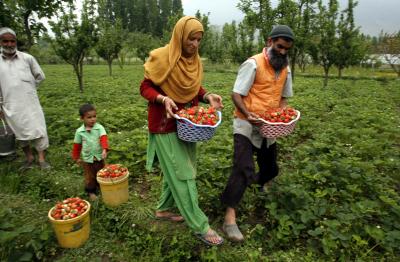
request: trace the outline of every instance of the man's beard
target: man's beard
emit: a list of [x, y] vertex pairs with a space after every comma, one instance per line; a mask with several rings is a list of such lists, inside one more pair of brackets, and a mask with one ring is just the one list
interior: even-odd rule
[[288, 58], [287, 54], [283, 55], [282, 55], [273, 48], [272, 47], [268, 49], [268, 55], [269, 61], [271, 65], [276, 71], [280, 71], [281, 70], [288, 65]]
[[17, 50], [17, 49], [16, 45], [15, 47], [6, 47], [2, 46], [1, 49], [1, 53], [5, 54], [6, 55], [10, 55], [14, 54]]

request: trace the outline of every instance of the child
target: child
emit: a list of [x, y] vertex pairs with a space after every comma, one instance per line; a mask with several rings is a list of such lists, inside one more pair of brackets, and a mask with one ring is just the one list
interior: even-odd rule
[[108, 144], [107, 134], [103, 126], [96, 122], [96, 110], [94, 106], [90, 104], [85, 104], [80, 107], [79, 111], [80, 117], [84, 124], [76, 130], [72, 154], [72, 158], [79, 164], [81, 164], [84, 170], [85, 182], [85, 191], [88, 193], [91, 200], [97, 200], [96, 192], [98, 191], [99, 185], [96, 179], [97, 172], [104, 167], [104, 160], [107, 156]]

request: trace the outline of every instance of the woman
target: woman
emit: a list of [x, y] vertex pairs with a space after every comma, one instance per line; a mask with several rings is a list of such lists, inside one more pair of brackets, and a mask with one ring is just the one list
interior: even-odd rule
[[[202, 64], [198, 52], [199, 45], [203, 36], [203, 26], [195, 17], [185, 16], [176, 23], [169, 44], [163, 47], [151, 51], [149, 59], [145, 64], [145, 78], [141, 84], [140, 91], [142, 96], [148, 100], [148, 117], [149, 139], [147, 162], [146, 169], [151, 170], [155, 154], [160, 163], [161, 169], [164, 175], [162, 192], [155, 216], [160, 219], [165, 219], [177, 222], [185, 220], [187, 224], [201, 240], [210, 245], [219, 245], [223, 243], [223, 239], [209, 226], [208, 219], [199, 207], [197, 189], [195, 181], [196, 171], [196, 144], [179, 140], [176, 133], [176, 119], [172, 117], [176, 111], [188, 105], [193, 106], [198, 105], [199, 101], [208, 103], [217, 109], [222, 108], [222, 99], [219, 95], [208, 93], [200, 86], [203, 75]], [[175, 206], [180, 210], [181, 216], [170, 211]]]

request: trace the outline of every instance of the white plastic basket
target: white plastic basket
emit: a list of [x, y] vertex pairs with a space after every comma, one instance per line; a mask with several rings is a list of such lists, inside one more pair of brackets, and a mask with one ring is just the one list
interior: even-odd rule
[[289, 135], [291, 133], [292, 133], [298, 120], [300, 119], [300, 111], [296, 110], [295, 109], [297, 117], [291, 121], [287, 123], [282, 123], [270, 122], [265, 120], [261, 118], [259, 118], [263, 123], [261, 126], [259, 131], [262, 136], [268, 138], [276, 138]]
[[213, 126], [209, 125], [202, 125], [193, 123], [189, 119], [181, 117], [175, 114], [175, 118], [177, 119], [177, 133], [179, 138], [184, 141], [191, 142], [196, 142], [205, 141], [210, 139], [214, 136], [216, 129], [220, 124], [222, 119], [222, 115], [220, 111], [217, 111], [219, 121]]

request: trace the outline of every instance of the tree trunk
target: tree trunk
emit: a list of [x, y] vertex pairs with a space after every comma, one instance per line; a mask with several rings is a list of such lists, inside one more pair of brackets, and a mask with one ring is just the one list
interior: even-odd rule
[[304, 63], [303, 62], [300, 66], [302, 73], [305, 73], [306, 69], [306, 64]]
[[24, 26], [25, 32], [27, 36], [27, 43], [25, 45], [26, 50], [29, 51], [31, 47], [33, 44], [33, 39], [31, 30], [29, 24], [29, 17], [32, 11], [30, 9], [23, 14], [24, 24]]
[[109, 76], [112, 76], [112, 59], [109, 59], [107, 60], [108, 64], [109, 72]]
[[297, 56], [296, 53], [292, 59], [291, 68], [292, 81], [294, 82], [295, 75], [295, 71], [296, 61]]
[[83, 92], [83, 59], [82, 59], [79, 64], [79, 74], [78, 79], [79, 83], [80, 91]]
[[82, 65], [83, 61], [79, 62], [78, 63], [73, 65], [74, 70], [78, 81], [80, 91], [83, 93], [84, 89], [83, 91], [83, 74], [82, 69], [83, 69]]
[[338, 77], [341, 78], [342, 78], [342, 71], [343, 69], [342, 68], [338, 68]]
[[324, 76], [323, 87], [326, 88], [328, 84], [329, 74], [329, 67], [324, 67]]
[[397, 76], [400, 77], [400, 67], [396, 67], [396, 65], [390, 62], [389, 64], [391, 68], [392, 68], [395, 73], [397, 73]]
[[120, 53], [117, 59], [118, 59], [119, 65], [119, 66], [122, 70], [125, 64], [125, 54], [122, 54]]

